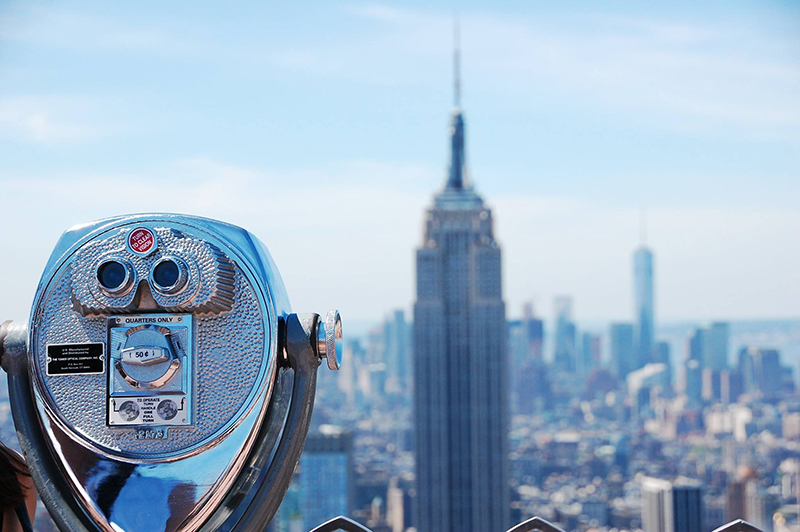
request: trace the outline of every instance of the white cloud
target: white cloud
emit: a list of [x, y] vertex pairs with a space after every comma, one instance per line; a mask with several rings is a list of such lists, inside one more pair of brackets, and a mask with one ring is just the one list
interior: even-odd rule
[[77, 116], [81, 114], [80, 109], [85, 107], [84, 100], [55, 97], [7, 97], [0, 99], [0, 132], [15, 138], [24, 138], [40, 143], [56, 143], [80, 141], [96, 135], [98, 131], [94, 128], [86, 124]]
[[75, 11], [49, 5], [33, 4], [19, 10], [0, 12], [0, 41], [6, 41], [71, 50], [79, 50], [92, 52], [125, 51], [134, 51], [160, 55], [182, 55], [201, 52], [204, 48], [201, 41], [176, 36], [174, 29], [156, 25], [137, 26], [113, 17]]
[[[511, 106], [520, 113], [540, 110], [542, 96], [556, 101], [565, 98], [585, 112], [620, 112], [620, 121], [640, 121], [694, 134], [796, 142], [800, 135], [800, 56], [788, 36], [769, 35], [769, 27], [749, 27], [745, 21], [717, 20], [699, 24], [683, 20], [589, 14], [570, 17], [538, 16], [467, 11], [460, 13], [467, 103], [472, 94]], [[256, 65], [289, 69], [288, 75], [303, 72], [361, 83], [402, 86], [437, 83], [449, 64], [452, 13], [426, 9], [406, 9], [378, 3], [344, 5], [354, 20], [343, 30], [331, 29], [321, 35], [311, 35], [300, 45], [252, 34], [222, 35], [195, 28], [182, 27], [169, 20], [136, 24], [108, 16], [78, 13], [51, 6], [39, 6], [16, 13], [0, 13], [0, 40], [83, 51], [87, 54], [126, 51], [164, 56], [190, 56], [201, 62], [237, 65], [250, 72]], [[44, 111], [26, 115], [21, 121], [34, 138], [79, 137], [82, 127], [60, 122], [57, 115]]]
[[[530, 99], [530, 92], [560, 94], [567, 90], [579, 105], [595, 107], [611, 106], [622, 111], [643, 113], [673, 128], [729, 134], [728, 127], [756, 126], [770, 131], [740, 131], [745, 134], [796, 141], [800, 124], [800, 54], [788, 52], [793, 44], [726, 21], [703, 25], [635, 17], [580, 16], [573, 19], [541, 20], [532, 16], [507, 16], [468, 12], [461, 15], [465, 68], [468, 76], [467, 94], [490, 94], [509, 99], [517, 109], [524, 109], [528, 100], [541, 107], [541, 101]], [[304, 49], [305, 67], [330, 72], [331, 61], [338, 65], [337, 74], [380, 83], [405, 84], [430, 78], [431, 72], [421, 64], [435, 62], [440, 70], [450, 49], [452, 14], [431, 11], [400, 9], [379, 4], [367, 4], [350, 10], [372, 24], [382, 24], [385, 32], [356, 32], [322, 48]]]

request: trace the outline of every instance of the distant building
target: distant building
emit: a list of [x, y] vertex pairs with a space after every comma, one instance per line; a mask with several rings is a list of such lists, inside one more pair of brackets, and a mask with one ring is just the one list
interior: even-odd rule
[[409, 482], [394, 476], [390, 481], [387, 491], [386, 518], [387, 524], [392, 532], [404, 532], [412, 526], [412, 496], [413, 490]]
[[567, 296], [559, 296], [554, 299], [554, 306], [556, 319], [554, 341], [554, 355], [553, 364], [555, 369], [566, 372], [572, 372], [576, 370], [577, 348], [577, 329], [575, 324], [572, 320], [572, 299]]
[[620, 379], [625, 379], [628, 374], [634, 370], [635, 351], [634, 336], [634, 326], [629, 323], [613, 323], [610, 327], [610, 338], [611, 360], [612, 368]]
[[450, 129], [451, 159], [449, 174], [444, 187], [435, 197], [433, 206], [427, 210], [422, 244], [416, 255], [417, 291], [414, 309], [414, 412], [416, 476], [416, 527], [419, 532], [447, 532], [505, 530], [508, 524], [510, 501], [508, 485], [508, 440], [507, 339], [505, 311], [501, 287], [501, 250], [494, 237], [492, 215], [468, 180], [465, 161], [465, 132], [463, 116], [457, 98]]
[[638, 369], [644, 366], [652, 360], [652, 352], [654, 345], [654, 305], [653, 282], [653, 253], [647, 248], [643, 246], [635, 251], [633, 256], [634, 272], [634, 298], [636, 327], [635, 336], [635, 343], [637, 356], [633, 369]]
[[411, 360], [411, 328], [405, 318], [404, 310], [395, 310], [389, 318], [383, 324], [383, 339], [384, 359], [387, 371], [387, 391], [397, 393], [407, 392], [410, 382]]
[[752, 355], [748, 346], [742, 346], [737, 353], [737, 368], [741, 376], [743, 393], [750, 393], [756, 391], [755, 374]]
[[782, 394], [794, 392], [795, 386], [791, 368], [781, 366], [779, 350], [750, 347], [739, 350], [739, 368], [743, 375], [743, 386], [748, 393], [759, 393], [765, 397], [774, 397]]
[[703, 366], [717, 370], [723, 370], [728, 368], [729, 334], [729, 327], [727, 323], [719, 322], [715, 322], [709, 326], [705, 335], [705, 340], [703, 348]]
[[543, 358], [542, 347], [544, 343], [544, 322], [534, 314], [532, 303], [526, 303], [523, 309], [522, 319], [517, 321], [508, 321], [509, 331], [514, 330], [511, 360], [516, 367], [522, 366], [527, 361], [533, 359], [540, 360]]
[[515, 395], [515, 413], [527, 415], [544, 412], [552, 408], [554, 401], [550, 372], [550, 368], [542, 360], [532, 359], [519, 368], [514, 368], [515, 380], [518, 384]]
[[729, 404], [736, 403], [738, 399], [743, 393], [742, 376], [738, 370], [725, 370], [720, 373], [720, 401], [724, 404]]
[[754, 349], [750, 351], [753, 362], [753, 375], [756, 388], [764, 394], [769, 395], [773, 392], [782, 380], [782, 371], [779, 353], [776, 349]]
[[651, 405], [651, 397], [653, 392], [660, 391], [662, 394], [670, 388], [668, 367], [664, 364], [649, 364], [637, 370], [633, 371], [627, 375], [627, 386], [629, 394], [633, 398], [634, 416], [644, 416], [646, 409], [649, 409]]
[[351, 514], [354, 488], [353, 440], [352, 434], [330, 425], [322, 425], [319, 432], [310, 432], [307, 437], [297, 470], [288, 491], [267, 530], [271, 532], [305, 532], [337, 516]]
[[721, 401], [721, 374], [720, 370], [707, 367], [702, 370], [702, 397], [704, 401], [711, 403], [717, 403]]
[[701, 328], [695, 328], [692, 332], [687, 341], [686, 348], [686, 360], [694, 360], [702, 365], [704, 361], [703, 349], [705, 341], [705, 329]]
[[665, 364], [670, 367], [671, 363], [671, 348], [669, 342], [664, 341], [660, 341], [655, 343], [653, 349], [652, 362], [657, 363], [661, 363]]
[[726, 506], [725, 521], [730, 522], [739, 519], [744, 519], [745, 513], [745, 493], [746, 479], [739, 479], [728, 482], [726, 492]]
[[532, 351], [525, 319], [517, 320], [509, 320], [507, 324], [509, 357], [510, 366], [509, 377], [511, 385], [511, 397], [512, 415], [519, 413], [526, 413], [530, 411], [532, 404], [527, 397], [529, 389], [534, 386], [532, 381], [536, 376], [525, 370], [532, 365], [541, 363], [539, 358], [534, 358]]
[[684, 364], [684, 382], [683, 391], [689, 400], [689, 405], [694, 408], [700, 406], [703, 400], [702, 393], [703, 388], [702, 381], [702, 369], [699, 361], [691, 359]]
[[645, 477], [642, 481], [642, 523], [644, 532], [706, 532], [703, 523], [705, 511], [703, 503], [702, 490], [698, 482], [687, 479], [679, 479], [674, 482], [649, 477]]
[[710, 368], [721, 371], [728, 368], [729, 334], [729, 327], [727, 323], [721, 322], [716, 322], [704, 327], [698, 327], [694, 329], [687, 342], [687, 359], [696, 360], [700, 363], [703, 368]]
[[299, 501], [302, 511], [304, 530], [309, 530], [328, 520], [340, 515], [350, 515], [351, 509], [354, 486], [353, 441], [351, 433], [342, 431], [337, 427], [323, 425], [321, 433], [310, 433], [306, 440], [304, 450], [300, 459], [297, 480]]
[[580, 355], [578, 359], [578, 370], [585, 375], [589, 373], [594, 369], [600, 366], [601, 356], [601, 340], [600, 336], [585, 331], [582, 336]]
[[513, 367], [520, 367], [532, 359], [543, 360], [544, 322], [534, 314], [532, 303], [526, 303], [523, 308], [523, 315], [521, 319], [508, 321], [508, 336], [510, 360]]
[[671, 348], [669, 342], [663, 341], [659, 341], [654, 344], [651, 362], [665, 364], [668, 369], [668, 377], [671, 387], [674, 380], [672, 371]]
[[366, 357], [366, 352], [361, 343], [358, 339], [350, 339], [345, 345], [345, 351], [344, 355], [349, 362], [348, 364], [343, 364], [337, 376], [337, 386], [340, 392], [344, 394], [348, 405], [353, 406], [360, 403], [363, 399], [363, 394], [359, 387], [359, 377], [357, 369], [367, 364]]
[[776, 496], [760, 485], [756, 479], [751, 479], [747, 481], [745, 488], [745, 519], [753, 525], [765, 532], [773, 532], [773, 517], [779, 506]]

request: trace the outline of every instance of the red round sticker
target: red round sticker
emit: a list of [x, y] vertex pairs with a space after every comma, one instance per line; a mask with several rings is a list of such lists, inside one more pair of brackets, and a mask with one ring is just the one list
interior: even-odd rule
[[133, 230], [128, 237], [128, 245], [133, 252], [141, 255], [145, 255], [149, 253], [154, 249], [156, 241], [154, 233], [149, 229], [140, 227]]

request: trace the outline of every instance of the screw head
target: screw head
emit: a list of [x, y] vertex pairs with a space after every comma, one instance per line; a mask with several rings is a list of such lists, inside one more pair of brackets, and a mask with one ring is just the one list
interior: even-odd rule
[[317, 327], [317, 335], [319, 356], [326, 358], [327, 364], [330, 370], [336, 370], [340, 369], [343, 355], [342, 324], [341, 318], [338, 310], [329, 310], [326, 315], [324, 321], [320, 320]]

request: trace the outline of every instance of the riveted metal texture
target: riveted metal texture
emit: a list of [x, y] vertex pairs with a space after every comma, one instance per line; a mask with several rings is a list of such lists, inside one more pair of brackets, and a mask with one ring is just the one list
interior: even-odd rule
[[[229, 430], [253, 405], [250, 400], [274, 370], [275, 362], [269, 356], [270, 320], [264, 303], [253, 280], [229, 250], [223, 251], [224, 243], [216, 243], [199, 229], [174, 223], [151, 222], [112, 228], [80, 246], [56, 271], [33, 312], [32, 354], [37, 379], [48, 407], [70, 432], [111, 454], [136, 459], [176, 456], [195, 450]], [[109, 341], [109, 316], [157, 311], [193, 313], [194, 343], [192, 378], [194, 383], [194, 424], [188, 427], [172, 427], [157, 440], [143, 438], [131, 427], [107, 427], [107, 376], [102, 374], [48, 375], [48, 345], [104, 343]], [[147, 285], [152, 265], [163, 256], [178, 257], [189, 266], [188, 285], [177, 294], [162, 294]], [[132, 264], [135, 279], [131, 291], [117, 296], [104, 293], [95, 276], [96, 265], [110, 257]], [[157, 234], [157, 249], [146, 257], [137, 256], [126, 248], [126, 238], [132, 227], [147, 226]], [[105, 363], [110, 363], [106, 348]]]

